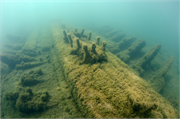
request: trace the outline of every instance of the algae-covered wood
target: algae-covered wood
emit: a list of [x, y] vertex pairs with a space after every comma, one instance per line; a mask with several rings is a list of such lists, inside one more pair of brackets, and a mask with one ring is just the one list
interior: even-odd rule
[[155, 118], [178, 118], [178, 112], [159, 94], [154, 91], [146, 81], [141, 78], [131, 69], [124, 63], [118, 59], [115, 55], [111, 54], [108, 50], [103, 50], [102, 46], [96, 45], [96, 51], [98, 55], [105, 54], [107, 60], [100, 62], [91, 63], [83, 62], [85, 56], [87, 51], [83, 51], [86, 50], [81, 47], [86, 44], [88, 48], [88, 52], [93, 53], [89, 51], [91, 46], [92, 46], [93, 42], [86, 40], [80, 40], [81, 49], [79, 49], [82, 55], [75, 54], [71, 54], [74, 49], [78, 49], [76, 42], [77, 37], [74, 36], [73, 33], [69, 33], [72, 35], [73, 49], [69, 43], [63, 41], [63, 29], [59, 28], [57, 24], [53, 24], [51, 27], [52, 34], [57, 52], [58, 60], [63, 64], [62, 68], [64, 71], [64, 75], [68, 84], [73, 87], [72, 92], [73, 97], [76, 102], [77, 106], [84, 117], [93, 118], [91, 117], [102, 118], [138, 118], [142, 117]]
[[22, 51], [31, 51], [35, 50], [36, 46], [36, 42], [38, 34], [38, 30], [36, 28], [29, 36], [27, 39], [27, 40], [25, 44], [22, 49], [24, 50]]

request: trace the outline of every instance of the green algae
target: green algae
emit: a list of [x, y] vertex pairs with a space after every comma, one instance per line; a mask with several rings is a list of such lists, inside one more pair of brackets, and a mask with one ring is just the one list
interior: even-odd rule
[[149, 83], [154, 90], [158, 92], [160, 92], [163, 87], [165, 83], [164, 76], [170, 68], [174, 60], [174, 57], [173, 57], [169, 58], [169, 59], [163, 67], [159, 70], [158, 70], [157, 74], [152, 77], [149, 81]]
[[111, 53], [115, 54], [120, 52], [121, 51], [122, 51], [128, 48], [136, 39], [135, 37], [126, 37], [128, 38], [124, 38], [120, 41], [115, 44], [115, 46], [110, 46], [108, 47]]
[[44, 46], [46, 47], [42, 47], [41, 50], [43, 52], [48, 52], [52, 49], [51, 48], [50, 46]]
[[31, 88], [24, 88], [23, 90], [23, 88], [19, 91], [15, 92], [5, 93], [5, 99], [9, 101], [13, 101], [14, 102], [13, 104], [17, 110], [18, 109], [21, 112], [26, 113], [30, 113], [40, 111], [45, 109], [46, 108], [46, 104], [49, 98], [49, 96], [48, 92], [37, 93], [33, 93], [33, 92]]
[[[1, 97], [2, 95], [1, 116], [3, 118], [73, 118], [82, 117], [78, 111], [76, 107], [72, 97], [71, 92], [70, 86], [66, 86], [65, 87], [66, 83], [63, 83], [65, 79], [64, 80], [62, 73], [62, 69], [58, 66], [60, 62], [56, 60], [56, 52], [53, 46], [50, 52], [43, 52], [39, 55], [41, 56], [36, 56], [37, 59], [41, 58], [45, 62], [41, 65], [37, 65], [32, 67], [26, 68], [22, 70], [14, 70], [14, 69], [8, 74], [4, 73], [2, 77], [1, 75], [2, 80]], [[36, 42], [38, 47], [37, 46], [37, 51], [42, 49], [40, 48], [48, 46], [51, 47], [52, 45], [52, 38], [47, 35], [52, 33], [47, 33], [48, 29], [46, 30], [42, 29], [43, 34], [42, 32], [38, 37], [38, 42]], [[18, 101], [19, 102], [16, 107], [16, 105], [17, 99], [12, 101], [13, 100], [6, 100], [5, 95], [4, 95], [6, 92], [9, 93], [9, 92], [13, 94], [14, 93], [19, 92], [26, 97], [31, 97], [29, 98], [25, 98], [25, 103], [23, 103], [19, 98]], [[34, 80], [36, 80], [41, 81], [32, 85], [26, 85], [23, 86], [20, 84], [21, 80], [21, 76], [25, 76], [27, 79], [31, 78]], [[34, 96], [29, 96], [29, 93], [24, 90], [28, 87], [28, 86], [32, 89]], [[47, 92], [48, 90], [48, 96], [44, 94], [43, 93], [43, 92]], [[49, 63], [45, 61], [46, 58], [50, 61]], [[21, 62], [20, 66], [27, 62]], [[68, 108], [69, 111], [65, 111], [65, 108]], [[31, 113], [27, 113], [27, 111], [31, 111]], [[30, 99], [34, 98], [34, 101]], [[17, 54], [15, 51], [15, 55]], [[43, 42], [40, 41], [43, 40]]]
[[4, 46], [8, 48], [16, 51], [21, 50], [22, 50], [23, 44], [5, 44]]
[[81, 32], [78, 32], [76, 28], [75, 31], [73, 33], [76, 37], [81, 38], [85, 38], [85, 40], [88, 36], [84, 34], [84, 29], [85, 31], [84, 27]]
[[[60, 61], [63, 62], [64, 76], [66, 77], [68, 85], [73, 86], [73, 91], [72, 95], [77, 104], [77, 106], [84, 118], [85, 117], [89, 117], [104, 118], [102, 117], [121, 118], [126, 117], [130, 118], [137, 117], [135, 118], [142, 117], [160, 118], [163, 117], [178, 117], [178, 112], [172, 108], [165, 100], [165, 99], [153, 90], [146, 81], [138, 77], [136, 73], [125, 64], [107, 50], [103, 52], [107, 55], [107, 62], [103, 62], [92, 64], [86, 64], [78, 65], [83, 60], [81, 55], [71, 55], [72, 48], [68, 47], [68, 44], [64, 44], [64, 42], [56, 38], [57, 35], [62, 36], [62, 30], [56, 28], [55, 24], [52, 28], [52, 32], [55, 43], [60, 57], [59, 58]], [[92, 45], [92, 42], [84, 41], [84, 40], [80, 42], [89, 47]], [[102, 51], [101, 47], [97, 45], [95, 50], [98, 52]], [[130, 96], [131, 98], [133, 94], [134, 99], [129, 99]], [[77, 40], [75, 36], [73, 40]], [[169, 107], [165, 108], [162, 107]]]
[[140, 51], [145, 45], [145, 40], [139, 40], [130, 47], [128, 49], [116, 54], [118, 58], [122, 60], [123, 62], [128, 63], [131, 58], [136, 54], [139, 52], [140, 52]]
[[36, 42], [38, 34], [38, 32], [36, 28], [29, 36], [27, 39], [26, 43], [25, 44], [22, 49], [24, 53], [25, 52], [27, 51], [31, 51], [35, 50], [36, 46]]
[[16, 64], [15, 69], [18, 70], [23, 70], [28, 69], [39, 66], [47, 62], [26, 62], [28, 63], [21, 62], [21, 64]]
[[92, 32], [89, 32], [89, 34], [87, 38], [87, 40], [91, 40]]
[[14, 67], [17, 65], [15, 64], [19, 64], [23, 61], [24, 62], [37, 61], [35, 58], [28, 56], [20, 54], [12, 55], [14, 54], [7, 54], [5, 53], [0, 55], [1, 57], [1, 61], [9, 65], [9, 67], [15, 68]]
[[133, 69], [140, 75], [145, 72], [143, 68], [151, 62], [151, 60], [153, 60], [155, 56], [156, 56], [159, 51], [161, 47], [161, 46], [162, 45], [158, 44], [154, 46], [142, 57], [133, 65], [132, 66]]
[[[22, 90], [21, 95], [24, 95], [26, 103], [19, 103], [19, 107], [24, 111], [17, 110], [16, 106], [14, 110], [11, 110], [11, 112], [7, 111], [9, 115], [8, 117], [37, 118], [60, 118], [95, 117], [101, 117], [128, 118], [137, 117], [135, 118], [144, 117], [142, 118], [149, 117], [153, 118], [177, 117], [177, 113], [161, 96], [151, 89], [151, 87], [142, 79], [140, 79], [134, 71], [116, 57], [109, 52], [108, 49], [102, 50], [103, 45], [94, 45], [95, 43], [91, 41], [88, 41], [82, 37], [79, 38], [79, 49], [76, 40], [77, 39], [72, 32], [69, 32], [72, 38], [73, 42], [73, 48], [69, 42], [69, 44], [64, 42], [63, 39], [62, 29], [55, 27], [59, 25], [56, 25], [51, 28], [53, 36], [54, 41], [54, 47], [50, 52], [52, 56], [48, 58], [51, 62], [40, 65], [35, 67], [42, 67], [43, 73], [39, 70], [37, 74], [34, 66], [30, 68], [26, 70], [28, 71], [23, 70], [20, 72], [29, 72], [29, 74], [35, 74], [42, 75], [37, 78], [45, 81], [31, 86], [32, 92], [34, 96], [30, 96], [30, 89], [27, 93], [27, 91], [23, 89], [28, 87], [26, 86], [19, 88]], [[101, 54], [99, 53], [106, 55], [106, 60], [101, 62], [96, 61], [92, 63], [87, 60], [83, 63], [82, 63], [86, 56], [85, 50], [83, 48], [84, 44], [86, 44], [88, 53], [94, 56]], [[2, 117], [7, 117], [6, 111], [4, 109], [3, 111]], [[43, 59], [46, 59], [47, 54], [43, 55]], [[22, 106], [27, 104], [29, 108], [26, 108]], [[27, 110], [33, 112], [28, 114], [26, 112]], [[48, 97], [46, 94], [47, 91], [44, 91], [44, 89], [48, 90]], [[34, 101], [30, 99], [33, 98], [38, 101]], [[73, 51], [77, 51], [74, 55]], [[29, 103], [30, 100], [34, 103]]]

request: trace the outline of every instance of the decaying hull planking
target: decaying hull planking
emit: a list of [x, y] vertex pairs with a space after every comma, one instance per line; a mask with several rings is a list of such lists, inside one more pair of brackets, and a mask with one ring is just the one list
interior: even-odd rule
[[[124, 63], [111, 53], [105, 48], [107, 42], [103, 42], [102, 45], [98, 45], [87, 39], [82, 37], [76, 37], [73, 30], [70, 34], [64, 36], [63, 34], [67, 34], [55, 23], [51, 25], [51, 30], [53, 38], [57, 52], [57, 57], [61, 65], [67, 84], [73, 87], [72, 92], [73, 97], [76, 102], [78, 108], [83, 116], [83, 117], [94, 118], [92, 117], [99, 118], [146, 118], [144, 117], [153, 118], [178, 118], [178, 111], [173, 108], [163, 97], [151, 88], [149, 84]], [[70, 44], [66, 41], [71, 37], [72, 40]]]

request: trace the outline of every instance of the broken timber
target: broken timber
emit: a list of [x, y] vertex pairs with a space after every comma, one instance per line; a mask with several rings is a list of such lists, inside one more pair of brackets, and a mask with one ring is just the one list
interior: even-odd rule
[[[108, 51], [104, 49], [106, 45], [104, 47], [97, 45], [95, 46], [96, 53], [93, 53], [91, 49], [94, 46], [92, 41], [81, 41], [81, 39], [77, 40], [77, 37], [72, 34], [71, 32], [73, 44], [73, 49], [70, 43], [64, 42], [63, 37], [63, 29], [59, 28], [55, 22], [51, 27], [52, 34], [57, 52], [57, 56], [62, 65], [61, 67], [64, 71], [64, 75], [68, 84], [69, 85], [73, 86], [72, 93], [74, 99], [83, 117], [91, 118], [95, 117], [96, 118], [146, 118], [144, 117], [153, 118], [178, 118], [178, 111], [173, 108], [162, 96], [152, 89], [150, 85], [146, 81], [142, 79], [130, 68], [124, 63], [115, 56]], [[106, 60], [102, 60], [94, 62], [91, 60], [87, 60], [84, 62], [86, 55], [93, 57], [98, 58], [102, 55], [101, 59], [106, 58]], [[72, 51], [78, 51], [73, 55]], [[89, 63], [86, 61], [91, 61]], [[106, 42], [102, 43], [106, 44]]]

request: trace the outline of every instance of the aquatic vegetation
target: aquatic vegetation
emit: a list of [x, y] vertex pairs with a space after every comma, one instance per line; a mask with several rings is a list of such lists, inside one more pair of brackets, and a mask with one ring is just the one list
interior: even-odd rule
[[6, 92], [4, 96], [6, 100], [11, 100], [14, 101], [12, 100], [16, 101], [16, 100], [19, 96], [20, 91], [19, 93], [18, 91], [16, 92], [8, 92], [10, 93]]
[[76, 37], [81, 38], [81, 33], [78, 32], [76, 28], [74, 33], [73, 33]]
[[118, 58], [125, 62], [125, 63], [129, 62], [130, 58], [139, 52], [140, 52], [140, 51], [146, 44], [145, 45], [145, 40], [139, 40], [130, 47], [128, 49], [116, 54]]
[[81, 37], [84, 33], [84, 28], [83, 28], [80, 34], [81, 34]]
[[[57, 48], [59, 61], [61, 61], [63, 65], [61, 66], [68, 85], [73, 87], [72, 90], [72, 96], [76, 103], [78, 108], [83, 116], [89, 118], [103, 118], [107, 117], [112, 118], [124, 118], [122, 117], [131, 118], [139, 118], [146, 117], [153, 118], [178, 117], [178, 112], [171, 106], [169, 104], [164, 98], [151, 88], [149, 84], [138, 76], [135, 72], [124, 63], [115, 56], [105, 49], [106, 44], [105, 40], [102, 44], [102, 46], [96, 45], [95, 51], [96, 51], [98, 55], [105, 55], [107, 60], [102, 62], [90, 63], [90, 59], [92, 58], [91, 49], [94, 43], [87, 40], [80, 41], [80, 38], [76, 44], [76, 45], [73, 45], [73, 50], [69, 45], [64, 43], [57, 38], [56, 34], [59, 30], [53, 27], [57, 25], [52, 25], [51, 29], [53, 38], [56, 45], [54, 46]], [[85, 63], [82, 64], [82, 58]], [[149, 59], [153, 59], [151, 55]], [[73, 40], [77, 39], [75, 36]], [[61, 34], [59, 31], [59, 37]], [[78, 44], [83, 44], [79, 46]], [[88, 64], [85, 62], [89, 62]]]
[[100, 41], [99, 43], [100, 39], [100, 38], [99, 35], [96, 39], [96, 44], [99, 45], [100, 45]]
[[21, 54], [21, 52], [20, 51], [16, 51], [8, 49], [8, 50], [3, 51], [2, 55], [3, 54], [11, 54], [16, 55], [17, 54]]
[[52, 61], [49, 59], [46, 61], [49, 63]]
[[46, 54], [46, 59], [49, 59], [50, 57], [49, 53], [47, 56]]
[[87, 38], [87, 35], [84, 34], [84, 30], [86, 29], [83, 28], [80, 34], [81, 34], [81, 38]]
[[172, 94], [170, 95], [169, 95], [167, 99], [170, 103], [175, 109], [179, 110], [179, 100], [173, 97], [175, 96]]
[[43, 75], [43, 72], [41, 68], [39, 68], [39, 69], [35, 71], [35, 74]]
[[44, 46], [46, 47], [42, 47], [41, 50], [43, 52], [48, 52], [52, 49], [51, 48], [50, 46]]
[[91, 40], [91, 38], [92, 32], [89, 32], [89, 34], [87, 38], [87, 40]]
[[24, 44], [5, 44], [4, 46], [10, 49], [15, 50], [17, 51], [22, 49], [23, 45]]
[[102, 50], [105, 51], [106, 51], [106, 47], [105, 49], [107, 43], [105, 42], [107, 41], [103, 41], [102, 44]]
[[[77, 47], [72, 49], [71, 53], [70, 54], [78, 55], [78, 57], [81, 53], [80, 49], [81, 49], [82, 46], [81, 45], [79, 38], [76, 38], [75, 41]], [[74, 42], [74, 41], [73, 40], [73, 42]]]
[[[80, 43], [81, 41], [77, 38], [75, 36], [74, 40], [76, 40], [76, 48], [74, 48], [72, 49], [70, 54], [73, 55], [77, 55], [81, 58], [79, 59], [84, 59], [79, 63], [82, 64], [89, 64], [87, 63], [93, 64], [98, 62], [107, 61], [107, 58], [104, 51], [105, 51], [106, 42], [104, 40], [101, 50], [96, 51], [96, 44], [94, 43], [92, 43], [91, 48], [87, 48], [89, 47], [85, 44], [83, 44], [83, 47]], [[82, 50], [81, 48], [82, 46]]]
[[5, 97], [6, 100], [11, 101], [15, 101], [15, 103], [13, 103], [13, 104], [18, 111], [25, 113], [30, 113], [34, 112], [43, 111], [46, 107], [46, 103], [47, 103], [49, 99], [49, 95], [47, 91], [40, 93], [33, 93], [32, 89], [28, 87], [26, 88], [24, 88], [19, 91], [7, 93], [6, 91], [4, 98]]
[[96, 44], [94, 43], [92, 43], [91, 52], [95, 54], [97, 54], [96, 49], [95, 51], [96, 47]]
[[[8, 74], [10, 71], [9, 66], [6, 64], [2, 62], [0, 62], [1, 70], [1, 76], [5, 75], [3, 74]], [[2, 77], [1, 78], [2, 80]]]
[[46, 94], [42, 93], [32, 93], [32, 90], [30, 94], [29, 92], [20, 94], [16, 102], [16, 107], [20, 112], [29, 113], [40, 111], [42, 111], [46, 109], [46, 104], [48, 100], [47, 97], [49, 96], [45, 93]]
[[84, 57], [82, 63], [90, 63], [92, 58], [91, 55], [90, 55], [86, 44], [84, 44], [83, 47], [84, 53]]
[[63, 39], [65, 43], [69, 43], [66, 31], [64, 29], [63, 31]]
[[[138, 40], [137, 42], [133, 43], [136, 39], [135, 37], [126, 37], [121, 39], [121, 33], [117, 30], [113, 30], [107, 26], [103, 28], [101, 33], [109, 38], [107, 39], [102, 35], [103, 42], [100, 43], [100, 39], [99, 35], [95, 40], [95, 36], [91, 38], [92, 32], [90, 32], [88, 37], [84, 33], [85, 28], [80, 32], [67, 25], [53, 22], [49, 32], [49, 26], [46, 28], [40, 28], [37, 35], [35, 50], [28, 48], [30, 49], [20, 52], [22, 54], [26, 52], [40, 54], [35, 56], [40, 61], [22, 61], [15, 65], [17, 67], [9, 74], [3, 75], [3, 96], [4, 96], [2, 104], [2, 117], [30, 118], [81, 118], [79, 117], [86, 118], [175, 118], [179, 117], [177, 109], [172, 108], [177, 106], [178, 102], [169, 97], [169, 102], [152, 88], [150, 84], [138, 76], [138, 72], [132, 69], [126, 64], [124, 62], [129, 61], [133, 64], [138, 58], [144, 54], [144, 52], [140, 50], [145, 46], [145, 40]], [[156, 56], [149, 56], [157, 54], [159, 46], [144, 55], [148, 61], [141, 60], [148, 64], [139, 65], [141, 69], [146, 70], [146, 65], [153, 65], [149, 63]], [[164, 67], [161, 73], [163, 77], [172, 63], [169, 62], [167, 66]], [[36, 29], [33, 36], [31, 32], [30, 34], [31, 38], [36, 38]], [[119, 52], [117, 57], [109, 51]], [[112, 38], [117, 39], [119, 38], [120, 42], [113, 42]], [[48, 52], [43, 52], [42, 48], [49, 48]], [[17, 55], [19, 51], [12, 52], [13, 55]], [[27, 37], [27, 42], [29, 42], [30, 37]], [[137, 59], [135, 55], [139, 55]], [[136, 58], [134, 61], [133, 57]], [[131, 62], [131, 57], [133, 61]]]
[[22, 51], [22, 54], [27, 55], [33, 57], [37, 56], [40, 52], [36, 52], [35, 50], [28, 50], [26, 51]]
[[144, 69], [142, 68], [146, 67], [144, 66], [151, 62], [151, 60], [153, 60], [155, 56], [156, 56], [159, 51], [161, 47], [161, 46], [162, 45], [158, 44], [154, 46], [142, 57], [133, 65], [132, 64], [132, 68], [140, 75], [144, 72]]
[[45, 91], [45, 93], [44, 91], [40, 97], [42, 102], [44, 102], [48, 101], [49, 95], [47, 91]]
[[29, 74], [23, 74], [21, 75], [19, 84], [23, 86], [32, 86], [37, 84], [43, 81], [37, 79], [37, 78], [39, 75], [43, 75], [42, 69], [38, 69], [37, 71], [30, 71]]
[[75, 31], [74, 30], [73, 34], [80, 39], [81, 38], [87, 38], [87, 35], [84, 34], [84, 29], [85, 31], [84, 27], [81, 32], [78, 32], [76, 28]]
[[18, 64], [16, 64], [15, 69], [18, 70], [23, 70], [28, 69], [39, 66], [47, 62], [39, 61], [41, 62], [30, 62]]
[[163, 77], [164, 77], [164, 76], [170, 68], [174, 60], [174, 57], [173, 57], [169, 58], [169, 59], [161, 69], [157, 71], [157, 74], [155, 75], [148, 81], [149, 83], [155, 91], [160, 92], [163, 87], [165, 83], [165, 81]]
[[73, 43], [70, 33], [67, 34], [68, 38], [68, 39], [70, 43], [71, 47], [73, 47]]
[[118, 42], [117, 45], [120, 49], [121, 50], [127, 49], [136, 39], [136, 37], [126, 37], [121, 40], [123, 41]]
[[1, 61], [4, 63], [8, 64], [10, 68], [11, 66], [13, 68], [17, 65], [15, 64], [20, 64], [22, 61], [25, 62], [37, 61], [35, 58], [28, 56], [20, 54], [12, 55], [14, 54], [7, 54], [5, 53], [0, 55], [1, 57]]
[[115, 46], [109, 46], [108, 48], [110, 52], [113, 52], [111, 53], [118, 55], [115, 53], [119, 53], [119, 52], [124, 50], [128, 48], [136, 39], [136, 37], [128, 37], [126, 38], [127, 37], [124, 38], [120, 41], [115, 44]]
[[38, 36], [38, 32], [36, 28], [28, 37], [27, 40], [24, 45], [22, 49], [23, 52], [28, 52], [32, 51], [33, 52], [36, 48], [36, 40]]

